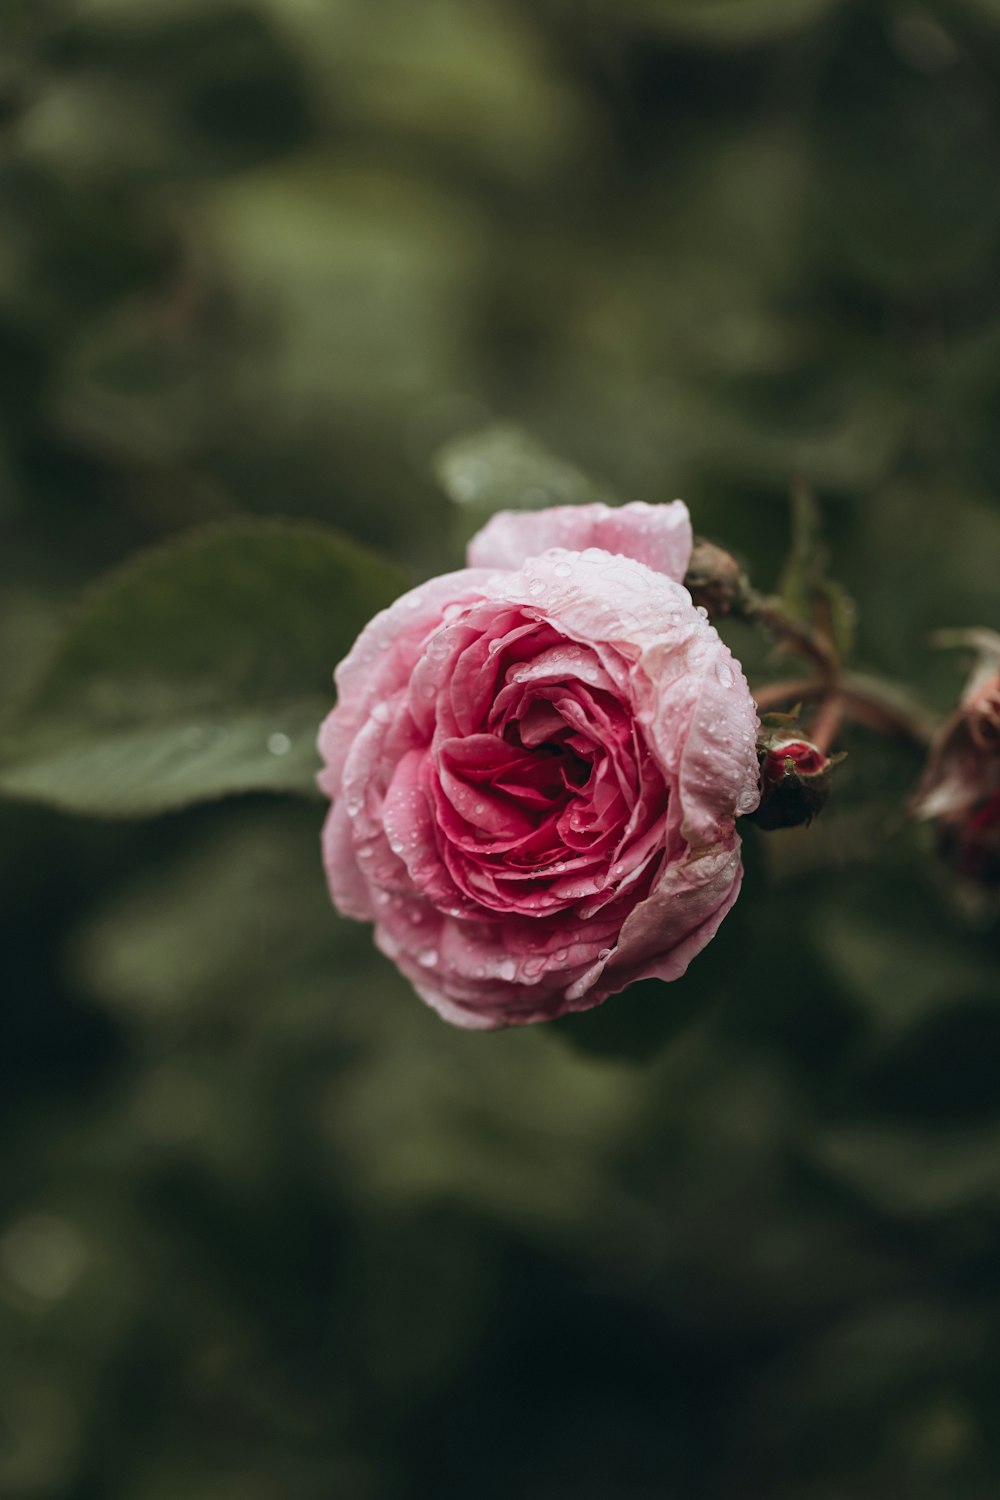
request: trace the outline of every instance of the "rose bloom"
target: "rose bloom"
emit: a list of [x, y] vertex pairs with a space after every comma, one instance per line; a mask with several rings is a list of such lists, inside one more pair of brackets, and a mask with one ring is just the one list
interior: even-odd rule
[[979, 659], [955, 712], [946, 720], [932, 742], [925, 772], [911, 807], [916, 817], [936, 823], [941, 850], [960, 874], [983, 885], [1000, 885], [1000, 635], [984, 630], [969, 632], [971, 643], [977, 646]]
[[593, 1007], [640, 978], [676, 979], [712, 938], [739, 894], [742, 870], [735, 820], [758, 803], [757, 714], [740, 668], [681, 583], [693, 545], [687, 508], [672, 505], [581, 506], [495, 516], [468, 546], [468, 568], [422, 584], [372, 620], [335, 674], [339, 702], [320, 729], [321, 787], [333, 800], [323, 833], [324, 862], [334, 904], [346, 915], [375, 923], [376, 942], [443, 1018], [462, 1026], [485, 1029], [538, 1021]]

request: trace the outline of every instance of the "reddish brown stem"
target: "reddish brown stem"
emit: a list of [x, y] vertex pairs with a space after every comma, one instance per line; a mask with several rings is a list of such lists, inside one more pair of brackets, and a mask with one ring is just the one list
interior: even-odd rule
[[824, 755], [828, 754], [839, 732], [845, 716], [846, 704], [844, 697], [836, 692], [829, 695], [822, 703], [810, 730], [809, 738]]
[[936, 722], [932, 716], [902, 690], [891, 684], [866, 675], [850, 673], [845, 675], [841, 688], [850, 717], [876, 732], [895, 738], [906, 740], [922, 749], [927, 747], [934, 735]]
[[768, 684], [751, 690], [759, 712], [765, 714], [785, 706], [807, 701], [821, 695], [825, 690], [825, 684], [818, 678], [800, 678]]
[[[905, 693], [894, 685], [866, 675], [847, 673], [838, 681], [833, 696], [840, 700], [840, 714], [876, 732], [924, 748], [932, 741], [936, 721]], [[830, 684], [818, 677], [788, 680], [764, 685], [752, 691], [758, 710], [762, 715], [790, 704], [813, 701], [831, 692]]]
[[758, 623], [781, 644], [813, 661], [824, 681], [829, 684], [838, 674], [839, 663], [835, 647], [826, 635], [807, 624], [788, 615], [780, 600], [760, 594], [752, 588], [747, 588], [740, 602], [740, 614], [751, 623]]

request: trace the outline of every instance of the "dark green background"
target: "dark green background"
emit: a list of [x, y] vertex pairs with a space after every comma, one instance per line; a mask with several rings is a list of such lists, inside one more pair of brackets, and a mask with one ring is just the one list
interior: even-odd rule
[[[748, 887], [721, 935], [680, 984], [643, 990], [571, 1024], [482, 1037], [447, 1029], [328, 907], [317, 859], [321, 803], [249, 797], [137, 824], [90, 822], [13, 802], [0, 809], [0, 1492], [6, 1500], [990, 1500], [1000, 1493], [1000, 1005], [995, 925], [966, 909], [901, 810], [920, 768], [908, 752], [852, 736], [836, 803], [813, 830], [748, 840]], [[780, 573], [792, 475], [812, 481], [826, 514], [836, 570], [859, 599], [861, 665], [905, 678], [941, 710], [960, 690], [961, 663], [925, 650], [932, 627], [1000, 623], [1000, 5], [994, 0], [886, 4], [788, 0], [0, 0], [0, 684], [5, 712], [23, 694], [82, 589], [135, 550], [205, 521], [278, 514], [327, 523], [394, 556], [413, 580], [455, 562], [460, 526], [431, 473], [439, 444], [497, 417], [517, 422], [630, 497], [689, 500], [698, 529], [738, 549], [764, 587]]]

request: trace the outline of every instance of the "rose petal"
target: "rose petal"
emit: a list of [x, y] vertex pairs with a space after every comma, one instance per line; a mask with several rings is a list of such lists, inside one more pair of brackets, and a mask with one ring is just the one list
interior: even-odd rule
[[528, 560], [556, 546], [574, 552], [596, 547], [612, 554], [629, 557], [678, 582], [682, 582], [691, 557], [693, 539], [689, 511], [682, 500], [664, 504], [633, 502], [616, 508], [600, 503], [583, 506], [554, 507], [536, 512], [499, 511], [471, 540], [466, 553], [470, 568], [518, 569]]

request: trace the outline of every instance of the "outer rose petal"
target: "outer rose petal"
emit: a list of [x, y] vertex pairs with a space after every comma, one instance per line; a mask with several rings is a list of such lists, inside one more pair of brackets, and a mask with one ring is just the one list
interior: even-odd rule
[[393, 694], [406, 686], [428, 636], [441, 624], [444, 608], [479, 597], [477, 586], [487, 575], [464, 570], [430, 580], [405, 594], [371, 620], [334, 673], [338, 702], [319, 728], [318, 750], [327, 767], [317, 778], [323, 791], [332, 796], [337, 795], [343, 763], [356, 735], [375, 706], [386, 701]]
[[629, 503], [618, 508], [599, 503], [583, 506], [555, 507], [535, 512], [504, 511], [496, 513], [468, 544], [467, 559], [470, 567], [518, 569], [529, 559], [557, 546], [574, 552], [596, 547], [610, 553], [631, 558], [677, 582], [683, 581], [691, 556], [693, 540], [690, 516], [684, 501], [677, 500], [668, 504]]

